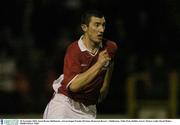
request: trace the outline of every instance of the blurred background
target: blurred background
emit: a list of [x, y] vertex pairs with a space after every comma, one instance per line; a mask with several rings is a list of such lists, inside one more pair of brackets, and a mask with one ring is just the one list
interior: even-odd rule
[[57, 79], [62, 72], [64, 55], [68, 45], [79, 38], [81, 34], [80, 29], [80, 16], [83, 11], [90, 9], [97, 9], [103, 11], [107, 22], [105, 37], [116, 42], [119, 48], [115, 60], [115, 67], [108, 96], [103, 102], [97, 105], [98, 111], [98, 118], [179, 118], [180, 114], [179, 103], [180, 98], [179, 87], [180, 53], [179, 45], [180, 35], [180, 2], [177, 0], [136, 0], [134, 1], [126, 0], [47, 0], [0, 0], [0, 78], [0, 118], [41, 118], [45, 108], [52, 96], [53, 92], [51, 85], [54, 80]]

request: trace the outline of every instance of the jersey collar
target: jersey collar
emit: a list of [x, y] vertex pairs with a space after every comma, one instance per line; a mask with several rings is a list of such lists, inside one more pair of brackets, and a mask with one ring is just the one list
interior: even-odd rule
[[[84, 52], [82, 51], [86, 51], [90, 52], [90, 50], [86, 48], [86, 46], [84, 44], [82, 39], [83, 35], [82, 35], [78, 41], [78, 45], [81, 51]], [[100, 48], [104, 47], [102, 45], [102, 41], [99, 45]]]

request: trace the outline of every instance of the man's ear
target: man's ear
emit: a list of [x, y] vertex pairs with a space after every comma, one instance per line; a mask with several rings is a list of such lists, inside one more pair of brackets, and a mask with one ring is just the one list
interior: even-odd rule
[[84, 32], [88, 31], [87, 30], [87, 25], [85, 24], [81, 24], [81, 27]]

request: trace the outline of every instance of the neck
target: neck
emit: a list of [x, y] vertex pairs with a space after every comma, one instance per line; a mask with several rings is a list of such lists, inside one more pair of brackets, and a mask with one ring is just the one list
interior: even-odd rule
[[97, 49], [99, 49], [99, 44], [97, 44], [93, 41], [88, 38], [87, 36], [83, 36], [83, 39], [82, 37], [83, 42], [87, 49], [94, 53], [95, 51], [96, 53]]

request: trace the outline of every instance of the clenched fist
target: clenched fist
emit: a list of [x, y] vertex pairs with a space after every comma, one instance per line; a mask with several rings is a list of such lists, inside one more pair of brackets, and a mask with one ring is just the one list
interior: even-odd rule
[[101, 66], [105, 66], [107, 62], [108, 63], [111, 59], [107, 51], [108, 50], [104, 50], [100, 52], [98, 57], [97, 64], [98, 62]]

